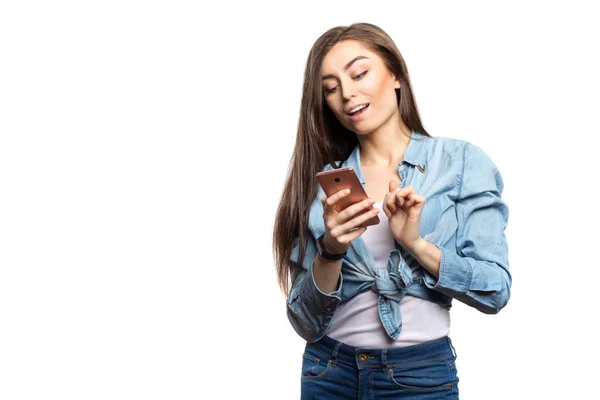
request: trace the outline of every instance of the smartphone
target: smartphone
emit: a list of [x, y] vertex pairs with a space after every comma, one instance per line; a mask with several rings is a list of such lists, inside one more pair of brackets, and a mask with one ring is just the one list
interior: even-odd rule
[[[346, 167], [317, 173], [316, 178], [326, 194], [329, 197], [341, 190], [350, 189], [350, 194], [344, 197], [337, 202], [335, 208], [339, 213], [349, 206], [369, 198], [352, 167]], [[377, 225], [380, 221], [378, 215], [364, 222], [361, 226]], [[371, 209], [369, 208], [364, 212], [367, 212]]]

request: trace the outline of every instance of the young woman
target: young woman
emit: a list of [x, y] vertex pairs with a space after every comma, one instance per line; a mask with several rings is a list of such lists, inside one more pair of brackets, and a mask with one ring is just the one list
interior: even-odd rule
[[[458, 399], [455, 353], [449, 337], [449, 309], [453, 298], [490, 315], [499, 312], [509, 300], [511, 283], [505, 230], [509, 210], [501, 198], [503, 183], [500, 173], [489, 157], [475, 145], [456, 139], [430, 136], [422, 126], [405, 63], [393, 41], [382, 29], [371, 24], [362, 23], [330, 29], [315, 42], [309, 54], [305, 74], [298, 131], [293, 157], [275, 222], [274, 247], [279, 282], [287, 297], [288, 318], [299, 335], [307, 341], [302, 364], [302, 399]], [[352, 167], [370, 198], [336, 212], [335, 205], [348, 193], [340, 191], [327, 198], [314, 175], [340, 167]], [[365, 228], [360, 224], [378, 214], [381, 223]]]

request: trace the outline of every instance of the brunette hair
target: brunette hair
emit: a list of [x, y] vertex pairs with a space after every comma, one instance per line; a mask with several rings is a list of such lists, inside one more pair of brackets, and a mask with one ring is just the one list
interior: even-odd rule
[[[333, 114], [325, 102], [322, 84], [322, 61], [327, 52], [338, 42], [346, 40], [358, 40], [381, 57], [387, 67], [401, 83], [400, 89], [396, 89], [400, 114], [403, 122], [408, 129], [430, 136], [423, 128], [409, 78], [407, 68], [399, 50], [389, 35], [379, 27], [368, 23], [358, 23], [350, 25], [332, 28], [319, 37], [310, 50], [305, 71], [299, 121], [294, 151], [290, 161], [288, 173], [275, 220], [273, 235], [273, 249], [279, 285], [285, 294], [289, 295], [290, 283], [294, 281], [303, 263], [309, 231], [308, 226], [309, 209], [317, 193], [317, 182], [315, 176], [328, 163], [335, 167], [335, 160], [345, 160], [350, 154], [358, 143], [355, 133], [344, 127]], [[297, 263], [291, 263], [290, 258], [295, 239], [299, 244], [299, 259]]]

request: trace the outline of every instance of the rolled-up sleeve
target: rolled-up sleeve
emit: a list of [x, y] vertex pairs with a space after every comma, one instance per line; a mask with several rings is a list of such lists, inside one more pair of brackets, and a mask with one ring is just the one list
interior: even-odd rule
[[[315, 241], [311, 236], [308, 241], [304, 261], [296, 276], [288, 298], [287, 309], [288, 319], [297, 333], [308, 342], [312, 343], [324, 335], [333, 317], [335, 311], [341, 299], [340, 295], [344, 278], [340, 272], [338, 288], [333, 292], [327, 294], [321, 291], [315, 284], [313, 273], [313, 266], [317, 251]], [[292, 252], [290, 261], [298, 266], [299, 244], [296, 243]]]
[[438, 246], [441, 252], [441, 261], [438, 279], [426, 272], [424, 280], [428, 287], [446, 294], [485, 313], [492, 314], [498, 313], [509, 301], [512, 279], [509, 270], [507, 241], [504, 233], [508, 220], [508, 206], [502, 199], [503, 181], [500, 173], [493, 161], [477, 146], [469, 144], [465, 147], [462, 176], [459, 182], [459, 193], [456, 204], [457, 229], [455, 247], [453, 242]]

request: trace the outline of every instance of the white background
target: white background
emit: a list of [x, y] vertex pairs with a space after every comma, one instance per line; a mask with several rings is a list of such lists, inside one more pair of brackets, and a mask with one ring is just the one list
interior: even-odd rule
[[588, 2], [373, 2], [359, 1], [296, 3], [157, 1], [50, 2], [6, 1], [0, 7], [0, 399], [299, 399], [302, 342], [286, 320], [284, 298], [278, 289], [271, 249], [273, 221], [295, 139], [305, 61], [313, 42], [330, 27], [362, 21], [378, 24], [395, 39], [407, 63], [424, 126], [431, 134], [473, 141], [491, 156], [503, 174], [510, 215], [507, 233], [514, 284], [510, 303], [499, 315], [490, 316], [454, 302], [451, 335], [457, 349], [461, 399], [591, 398], [596, 391], [599, 354], [597, 320], [598, 256], [597, 162], [599, 72], [597, 15]]

